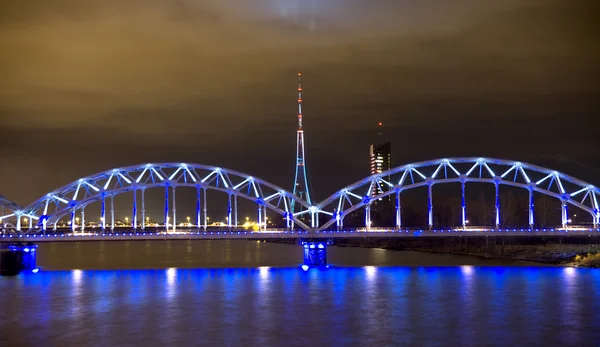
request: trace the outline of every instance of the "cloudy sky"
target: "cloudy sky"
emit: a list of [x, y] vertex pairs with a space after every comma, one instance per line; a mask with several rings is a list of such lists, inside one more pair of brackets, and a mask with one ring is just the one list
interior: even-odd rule
[[218, 165], [255, 175], [290, 189], [293, 182], [296, 116], [295, 94], [296, 72], [303, 71], [304, 105], [308, 166], [317, 200], [368, 173], [368, 144], [374, 140], [376, 121], [384, 121], [386, 135], [393, 143], [393, 165], [448, 156], [487, 156], [521, 160], [561, 170], [600, 185], [598, 119], [599, 36], [593, 20], [600, 7], [594, 1], [570, 0], [135, 0], [3, 0], [0, 9], [0, 193], [23, 204], [80, 177], [111, 168], [155, 161], [191, 162]]

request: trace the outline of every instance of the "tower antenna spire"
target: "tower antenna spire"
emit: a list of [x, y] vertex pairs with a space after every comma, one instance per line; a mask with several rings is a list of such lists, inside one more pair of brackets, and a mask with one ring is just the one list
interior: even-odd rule
[[301, 81], [302, 73], [298, 72], [298, 101], [297, 99], [298, 106], [298, 130], [302, 130], [302, 103], [302, 88]]
[[[306, 168], [304, 139], [302, 105], [302, 86], [301, 81], [302, 73], [298, 72], [298, 93], [297, 104], [298, 108], [297, 113], [298, 120], [297, 139], [297, 148], [295, 177], [294, 181], [293, 194], [303, 199], [310, 204], [312, 204], [310, 195]], [[291, 211], [294, 212], [294, 200], [291, 203]]]

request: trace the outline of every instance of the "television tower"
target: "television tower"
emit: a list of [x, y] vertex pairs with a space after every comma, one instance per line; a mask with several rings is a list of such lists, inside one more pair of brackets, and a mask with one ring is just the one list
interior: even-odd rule
[[[298, 106], [298, 119], [297, 144], [296, 167], [293, 194], [303, 199], [310, 204], [312, 204], [310, 197], [306, 169], [303, 127], [302, 102], [302, 95], [301, 78], [302, 74], [298, 72], [298, 98], [297, 102]], [[294, 212], [294, 203], [292, 200], [291, 211]]]

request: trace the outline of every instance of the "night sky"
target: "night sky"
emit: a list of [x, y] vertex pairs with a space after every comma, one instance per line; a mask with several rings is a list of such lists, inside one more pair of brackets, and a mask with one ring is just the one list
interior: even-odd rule
[[25, 205], [52, 190], [81, 177], [112, 168], [150, 162], [186, 162], [217, 165], [260, 177], [290, 190], [293, 182], [296, 127], [296, 72], [303, 71], [304, 117], [308, 169], [316, 201], [368, 174], [368, 146], [376, 136], [376, 123], [382, 121], [393, 149], [393, 165], [449, 156], [485, 156], [520, 160], [557, 169], [600, 186], [600, 163], [598, 125], [599, 36], [593, 20], [600, 9], [596, 1], [560, 0], [205, 0], [44, 0], [2, 0], [0, 6], [0, 194]]

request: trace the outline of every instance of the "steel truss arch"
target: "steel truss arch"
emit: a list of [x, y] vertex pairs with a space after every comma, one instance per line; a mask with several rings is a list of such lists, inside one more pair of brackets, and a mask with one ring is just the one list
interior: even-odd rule
[[21, 211], [23, 207], [15, 202], [4, 197], [4, 196], [0, 195], [0, 231], [5, 225], [11, 227], [15, 227], [16, 222], [21, 215]]
[[154, 163], [118, 168], [106, 171], [77, 180], [45, 195], [27, 207], [23, 208], [25, 214], [33, 216], [41, 221], [37, 225], [52, 224], [66, 214], [82, 208], [91, 203], [99, 201], [124, 193], [160, 187], [194, 187], [199, 190], [214, 190], [256, 202], [258, 206], [263, 206], [282, 215], [304, 230], [312, 230], [291, 212], [290, 207], [292, 203], [301, 205], [307, 209], [311, 208], [310, 204], [287, 191], [271, 183], [244, 173], [212, 166], [187, 163]]
[[[397, 193], [396, 210], [398, 224], [400, 219], [399, 204], [399, 193], [406, 190], [425, 186], [429, 186], [429, 224], [432, 225], [431, 214], [431, 187], [436, 184], [449, 183], [462, 183], [463, 190], [463, 212], [465, 208], [464, 195], [464, 183], [477, 182], [512, 186], [529, 190], [530, 194], [530, 225], [533, 225], [533, 191], [559, 199], [563, 207], [563, 225], [566, 221], [567, 215], [566, 208], [567, 204], [575, 206], [591, 214], [594, 226], [600, 225], [600, 210], [599, 205], [600, 189], [593, 185], [557, 171], [530, 164], [517, 161], [489, 158], [472, 158], [446, 158], [407, 164], [384, 172], [369, 176], [342, 189], [315, 205], [318, 211], [330, 215], [331, 219], [316, 229], [318, 231], [326, 229], [335, 223], [340, 223], [344, 217], [362, 207], [368, 208], [372, 202]], [[499, 207], [498, 188], [496, 191], [497, 225], [499, 222]], [[378, 187], [383, 187], [383, 193], [375, 195]]]

